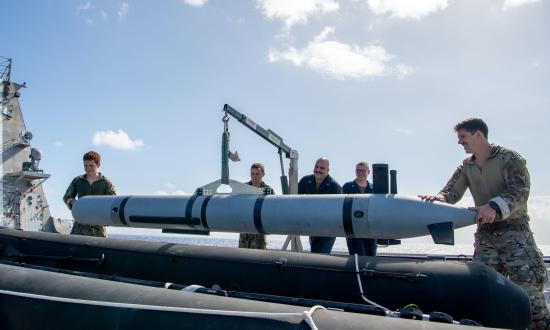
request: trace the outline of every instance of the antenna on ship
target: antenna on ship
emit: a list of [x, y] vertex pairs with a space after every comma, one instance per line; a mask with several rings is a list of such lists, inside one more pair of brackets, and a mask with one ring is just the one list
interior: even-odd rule
[[0, 56], [0, 78], [4, 81], [11, 81], [11, 72], [12, 60], [13, 59], [2, 56]]
[[[26, 83], [20, 84], [11, 82], [12, 64], [12, 59], [4, 56], [0, 56], [0, 77], [1, 81], [0, 88], [0, 112], [3, 116], [2, 115], [2, 120], [10, 120], [13, 115], [14, 104], [10, 104], [10, 99], [17, 98], [20, 96], [19, 89], [26, 87]], [[4, 145], [3, 148], [4, 151]]]
[[0, 87], [0, 112], [5, 115], [6, 118], [9, 119], [11, 118], [11, 112], [6, 105], [8, 100], [9, 92], [9, 86], [11, 78], [11, 73], [12, 59], [0, 56], [0, 78], [1, 82]]

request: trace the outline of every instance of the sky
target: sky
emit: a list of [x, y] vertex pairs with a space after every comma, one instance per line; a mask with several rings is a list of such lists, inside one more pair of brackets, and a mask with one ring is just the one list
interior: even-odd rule
[[[27, 127], [34, 134], [33, 145], [44, 153], [40, 167], [52, 175], [44, 184], [53, 217], [72, 218], [61, 199], [72, 178], [83, 172], [81, 158], [86, 151], [97, 150], [103, 156], [101, 171], [114, 182], [119, 194], [191, 194], [196, 188], [220, 178], [223, 105], [227, 103], [265, 128], [273, 129], [292, 148], [299, 152], [299, 176], [311, 174], [315, 160], [323, 155], [331, 159], [330, 174], [342, 184], [354, 178], [354, 165], [359, 161], [386, 163], [398, 172], [399, 193], [413, 195], [438, 192], [465, 156], [452, 128], [458, 121], [470, 117], [482, 117], [489, 125], [489, 141], [512, 148], [527, 159], [532, 181], [530, 205], [535, 233], [541, 240], [550, 228], [550, 181], [547, 131], [550, 121], [550, 0], [300, 0], [178, 0], [150, 1], [94, 0], [86, 1], [50, 0], [0, 1], [4, 27], [0, 55], [13, 59], [12, 81], [28, 83], [20, 99]], [[266, 165], [266, 182], [280, 192], [280, 167], [276, 149], [233, 119], [229, 121], [230, 149], [239, 151], [241, 162], [230, 164], [230, 178], [241, 181], [249, 180], [249, 164], [260, 161]]]

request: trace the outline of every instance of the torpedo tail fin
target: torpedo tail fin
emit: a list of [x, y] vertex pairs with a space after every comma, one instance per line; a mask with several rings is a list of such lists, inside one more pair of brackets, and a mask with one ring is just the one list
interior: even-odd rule
[[435, 244], [439, 244], [454, 245], [454, 228], [452, 222], [443, 222], [441, 223], [436, 223], [428, 225], [428, 228]]

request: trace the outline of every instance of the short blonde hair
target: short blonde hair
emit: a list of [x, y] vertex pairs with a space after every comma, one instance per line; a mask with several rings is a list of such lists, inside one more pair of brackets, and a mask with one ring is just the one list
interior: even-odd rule
[[366, 168], [370, 170], [370, 168], [368, 162], [364, 161], [362, 161], [358, 163], [357, 162], [356, 167], [359, 166], [363, 166], [368, 167]]

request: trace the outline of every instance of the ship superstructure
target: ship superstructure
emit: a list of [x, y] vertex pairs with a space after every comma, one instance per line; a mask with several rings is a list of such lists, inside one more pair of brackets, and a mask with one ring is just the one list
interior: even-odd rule
[[38, 149], [31, 146], [33, 135], [26, 127], [19, 101], [22, 89], [26, 87], [25, 83], [21, 84], [11, 81], [12, 67], [12, 59], [0, 57], [0, 74], [1, 82], [0, 91], [1, 97], [0, 110], [1, 114], [2, 158], [0, 165], [1, 176], [0, 187], [2, 194], [2, 212], [0, 216], [0, 226], [31, 231], [57, 232], [59, 227], [51, 216], [48, 203], [46, 199], [42, 185], [50, 176], [38, 167], [42, 156]]

